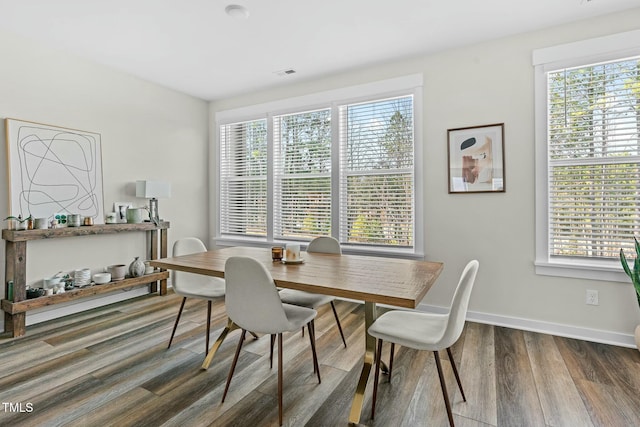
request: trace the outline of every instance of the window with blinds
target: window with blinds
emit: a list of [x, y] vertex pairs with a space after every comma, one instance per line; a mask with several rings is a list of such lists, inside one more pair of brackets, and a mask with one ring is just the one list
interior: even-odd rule
[[232, 235], [266, 236], [267, 230], [267, 164], [268, 160], [267, 147], [267, 119], [258, 120], [224, 125], [220, 127], [220, 179], [221, 183], [220, 196], [220, 233]]
[[549, 255], [560, 257], [617, 258], [621, 247], [632, 249], [633, 241], [632, 236], [640, 231], [640, 57], [547, 72], [548, 184], [548, 211]]
[[[219, 186], [215, 195], [220, 210], [216, 239], [226, 245], [233, 244], [307, 242], [318, 236], [332, 236], [353, 251], [382, 253], [386, 251], [406, 255], [422, 249], [420, 237], [416, 238], [416, 229], [421, 229], [421, 220], [415, 217], [422, 204], [416, 201], [415, 172], [416, 165], [414, 139], [421, 130], [415, 127], [416, 105], [420, 100], [422, 76], [414, 75], [336, 92], [332, 91], [316, 96], [308, 103], [297, 98], [261, 105], [257, 108], [233, 110], [217, 114], [219, 137]], [[252, 121], [241, 121], [240, 117], [253, 117]]]
[[274, 144], [274, 239], [310, 239], [317, 236], [330, 235], [331, 217], [331, 109], [312, 111], [273, 117], [274, 128], [273, 132]]
[[340, 229], [340, 241], [348, 243], [408, 247], [413, 247], [414, 225], [414, 155], [413, 96], [395, 98], [340, 106], [341, 129], [340, 136], [341, 168], [340, 179], [341, 196]]

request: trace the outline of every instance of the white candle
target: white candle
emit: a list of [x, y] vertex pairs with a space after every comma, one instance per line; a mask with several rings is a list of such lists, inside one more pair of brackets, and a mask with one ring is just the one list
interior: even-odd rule
[[300, 256], [300, 245], [298, 244], [287, 244], [286, 247], [286, 253], [285, 260], [288, 261], [295, 261], [299, 260]]

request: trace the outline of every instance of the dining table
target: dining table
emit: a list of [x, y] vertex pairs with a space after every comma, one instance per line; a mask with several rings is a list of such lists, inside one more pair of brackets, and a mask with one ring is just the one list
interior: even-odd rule
[[[376, 319], [377, 304], [411, 309], [415, 309], [435, 282], [443, 269], [443, 263], [385, 256], [352, 255], [301, 252], [302, 262], [290, 263], [272, 260], [271, 248], [235, 246], [198, 253], [148, 261], [151, 265], [162, 269], [183, 271], [217, 277], [224, 277], [225, 264], [228, 257], [241, 256], [254, 258], [261, 262], [270, 273], [277, 287], [287, 288], [364, 302], [366, 332]], [[365, 332], [365, 343], [364, 361], [350, 411], [349, 422], [353, 424], [359, 423], [364, 401], [364, 394], [370, 374], [375, 361], [375, 338]], [[228, 319], [227, 325], [209, 351], [202, 365], [202, 369], [207, 369], [211, 363], [216, 352], [229, 332], [238, 328]]]

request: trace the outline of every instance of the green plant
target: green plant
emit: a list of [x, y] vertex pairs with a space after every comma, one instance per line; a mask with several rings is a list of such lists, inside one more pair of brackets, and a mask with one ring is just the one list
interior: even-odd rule
[[15, 220], [21, 223], [23, 223], [31, 219], [32, 219], [32, 217], [31, 215], [26, 218], [23, 219], [21, 215], [17, 216], [19, 217], [11, 216], [9, 216], [4, 219], [5, 220]]
[[640, 307], [640, 244], [634, 236], [636, 257], [632, 269], [629, 266], [623, 250], [624, 249], [620, 249], [620, 259], [624, 270], [626, 274], [630, 277], [635, 289], [638, 302]]

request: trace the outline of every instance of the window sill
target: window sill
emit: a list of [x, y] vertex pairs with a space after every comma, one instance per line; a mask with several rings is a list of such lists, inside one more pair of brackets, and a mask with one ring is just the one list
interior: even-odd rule
[[536, 274], [541, 275], [596, 280], [628, 283], [629, 279], [622, 269], [620, 263], [612, 260], [602, 261], [594, 261], [587, 263], [581, 260], [564, 260], [560, 261], [535, 261], [535, 270]]
[[[343, 254], [374, 256], [421, 260], [424, 260], [424, 254], [414, 252], [413, 249], [387, 248], [377, 248], [362, 246], [343, 245], [341, 245]], [[239, 246], [260, 247], [270, 248], [275, 245], [285, 245], [288, 243], [300, 243], [302, 249], [306, 250], [307, 242], [289, 241], [267, 241], [266, 238], [232, 237], [217, 237], [213, 239], [217, 247]]]

